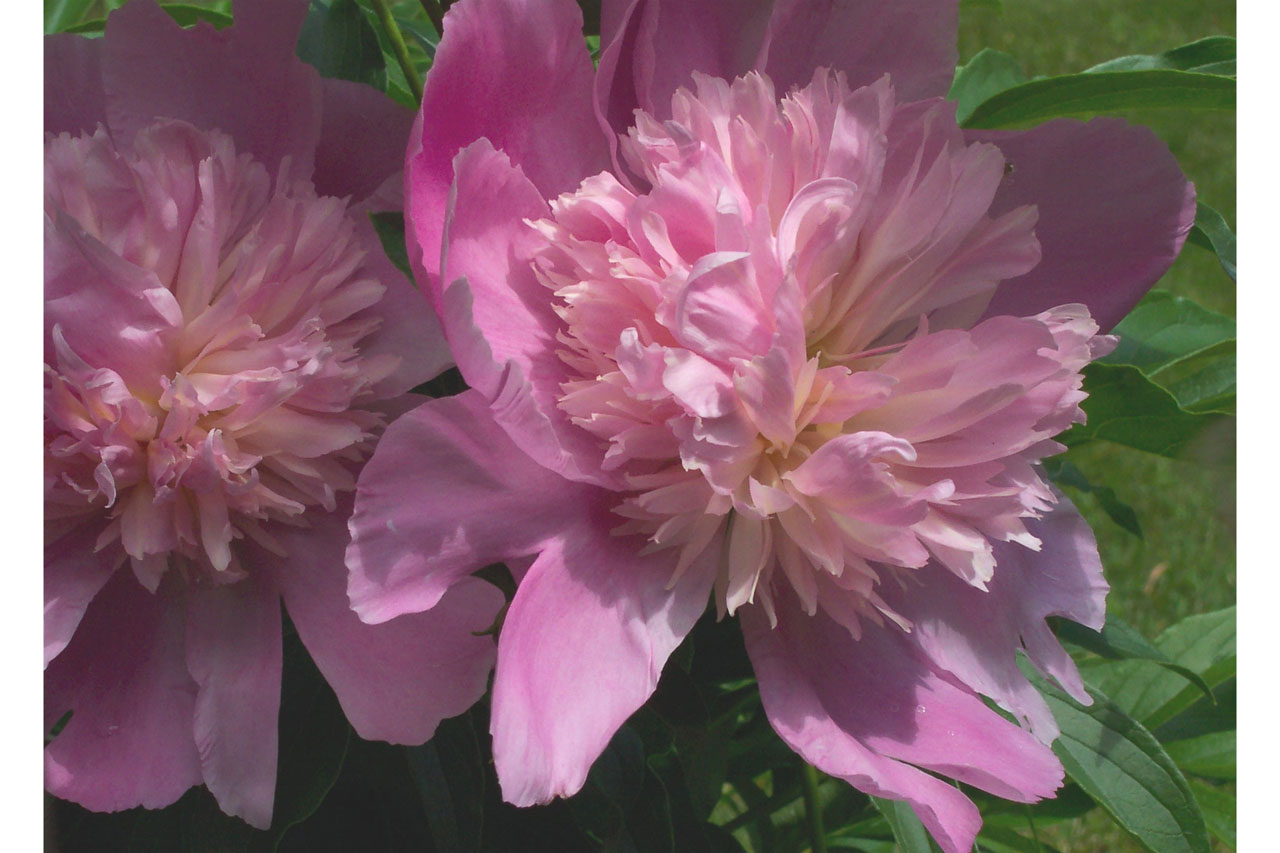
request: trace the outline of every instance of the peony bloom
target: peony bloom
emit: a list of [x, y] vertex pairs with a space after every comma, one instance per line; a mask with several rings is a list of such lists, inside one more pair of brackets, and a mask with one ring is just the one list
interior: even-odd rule
[[[1052, 438], [1081, 419], [1081, 369], [1115, 345], [1105, 334], [1175, 258], [1194, 217], [1194, 193], [1166, 148], [1149, 132], [1117, 120], [1059, 121], [1022, 133], [965, 133], [942, 98], [954, 68], [955, 3], [605, 2], [602, 60], [594, 77], [572, 2], [463, 0], [451, 9], [407, 157], [407, 206], [414, 252], [470, 391], [421, 405], [391, 426], [360, 478], [348, 557], [352, 606], [369, 623], [446, 606], [441, 597], [483, 564], [505, 559], [519, 582], [499, 638], [491, 732], [505, 799], [521, 806], [576, 792], [614, 732], [653, 692], [665, 661], [708, 605], [739, 618], [766, 712], [778, 734], [807, 761], [871, 794], [908, 801], [946, 851], [968, 850], [981, 822], [974, 804], [936, 772], [1018, 802], [1052, 796], [1064, 774], [1048, 745], [1058, 732], [1046, 705], [1015, 665], [1018, 650], [1080, 700], [1089, 701], [1073, 664], [1043, 621], [1055, 613], [1100, 628], [1106, 591], [1092, 534], [1073, 508], [1050, 487], [1037, 463], [1062, 449]], [[980, 693], [1013, 713], [1021, 727], [988, 709]]]
[[384, 255], [366, 213], [397, 205], [399, 157], [410, 114], [371, 88], [322, 78], [293, 55], [305, 2], [238, 2], [233, 27], [181, 29], [155, 4], [138, 0], [111, 14], [103, 40], [56, 35], [46, 41], [45, 251], [45, 705], [47, 725], [73, 714], [46, 750], [47, 790], [95, 810], [165, 806], [203, 782], [225, 810], [262, 829], [270, 824], [275, 786], [282, 657], [281, 603], [361, 736], [420, 744], [442, 718], [462, 712], [484, 691], [494, 652], [491, 640], [471, 634], [490, 625], [503, 599], [497, 590], [475, 580], [453, 587], [442, 608], [377, 626], [363, 625], [349, 609], [342, 558], [356, 474], [386, 422], [406, 405], [400, 395], [449, 364], [436, 322], [416, 291]]

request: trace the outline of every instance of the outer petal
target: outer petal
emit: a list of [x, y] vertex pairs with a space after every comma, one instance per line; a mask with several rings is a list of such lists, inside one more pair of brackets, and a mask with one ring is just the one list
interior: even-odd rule
[[903, 595], [886, 589], [886, 601], [914, 624], [912, 636], [934, 663], [1020, 717], [1042, 741], [1049, 743], [1059, 732], [1046, 704], [1016, 666], [1016, 651], [1022, 647], [1034, 664], [1084, 704], [1091, 702], [1074, 664], [1045, 623], [1045, 617], [1059, 614], [1098, 630], [1102, 626], [1107, 589], [1092, 531], [1068, 501], [1063, 497], [1058, 507], [1042, 521], [1027, 521], [1027, 529], [1043, 543], [1039, 553], [1010, 542], [995, 545], [996, 570], [986, 592], [975, 589], [944, 569], [931, 566], [920, 573], [922, 585]]
[[522, 807], [579, 791], [590, 768], [620, 725], [653, 693], [666, 660], [705, 609], [719, 552], [711, 547], [682, 576], [674, 588], [667, 589], [676, 562], [672, 550], [640, 557], [643, 539], [610, 535], [615, 519], [604, 506], [579, 507], [585, 523], [544, 549], [521, 582], [505, 620], [500, 638], [492, 708], [493, 752], [504, 799]]
[[256, 576], [232, 584], [192, 589], [187, 603], [186, 664], [198, 687], [194, 716], [194, 732], [204, 780], [223, 810], [263, 830], [270, 826], [275, 787], [278, 752], [278, 722], [282, 665], [282, 641], [278, 592]]
[[79, 134], [93, 132], [97, 125], [107, 123], [102, 76], [102, 40], [64, 33], [47, 36], [44, 41], [44, 125], [46, 132]]
[[45, 725], [48, 730], [68, 709], [74, 713], [68, 724], [45, 750], [45, 784], [49, 792], [97, 811], [114, 811], [139, 806], [161, 808], [177, 800], [186, 789], [203, 781], [191, 728], [196, 690], [184, 664], [182, 608], [166, 585], [154, 596], [142, 588], [129, 572], [118, 572], [91, 603], [70, 645], [47, 667], [45, 679]]
[[483, 139], [461, 152], [455, 160], [456, 180], [450, 205], [443, 265], [445, 286], [439, 307], [445, 331], [462, 376], [489, 400], [495, 417], [520, 448], [543, 465], [571, 479], [605, 485], [613, 482], [599, 469], [603, 451], [593, 437], [571, 423], [558, 404], [563, 382], [569, 377], [555, 336], [562, 323], [553, 308], [549, 290], [536, 279], [529, 259], [538, 236], [525, 220], [547, 216], [548, 209], [529, 180]]
[[1097, 118], [1085, 123], [1061, 118], [1027, 131], [967, 131], [965, 139], [995, 142], [1000, 147], [1012, 169], [998, 190], [989, 215], [997, 216], [1023, 204], [1036, 204], [1040, 213], [1036, 233], [1042, 248], [1042, 260], [1030, 273], [1001, 283], [985, 315], [1009, 314], [1025, 317], [1062, 304], [1083, 302], [1104, 331], [1114, 326], [1164, 273], [1177, 256], [1195, 219], [1195, 191], [1166, 146], [1150, 130], [1113, 118]]
[[347, 595], [347, 571], [341, 558], [349, 537], [344, 521], [349, 511], [349, 498], [337, 511], [312, 522], [312, 527], [280, 530], [275, 535], [289, 555], [286, 560], [262, 553], [259, 562], [273, 566], [292, 622], [322, 673], [335, 691], [345, 713], [362, 738], [418, 745], [430, 738], [440, 720], [463, 712], [483, 694], [497, 652], [491, 637], [475, 635], [491, 626], [505, 600], [499, 590], [481, 580], [463, 579], [452, 585], [436, 609], [410, 614], [379, 625], [363, 624], [349, 606]]
[[46, 667], [69, 643], [89, 604], [107, 582], [120, 561], [117, 549], [95, 552], [94, 545], [103, 525], [97, 524], [84, 524], [45, 546], [44, 598], [44, 663]]
[[572, 189], [585, 177], [603, 170], [608, 161], [604, 138], [592, 116], [592, 64], [581, 35], [582, 13], [571, 0], [470, 0], [450, 8], [433, 66], [425, 86], [420, 120], [412, 133], [406, 163], [407, 216], [422, 256], [412, 252], [415, 266], [420, 260], [431, 277], [438, 273], [440, 239], [444, 228], [446, 199], [454, 179], [453, 160], [460, 149], [484, 137], [521, 167], [544, 199]]
[[350, 198], [356, 204], [372, 195], [387, 179], [400, 172], [404, 152], [415, 113], [370, 86], [340, 79], [323, 78], [321, 82], [322, 112], [318, 146], [315, 152], [315, 172], [313, 180], [318, 194]]
[[855, 642], [847, 631], [821, 612], [809, 617], [787, 592], [777, 606], [778, 626], [771, 629], [767, 615], [758, 607], [743, 608], [742, 621], [747, 647], [757, 675], [765, 709], [777, 733], [809, 762], [869, 793], [907, 800], [946, 851], [969, 850], [981, 821], [974, 806], [954, 788], [900, 761], [940, 772], [1007, 798], [1028, 802], [1050, 795], [1062, 782], [1062, 769], [1050, 750], [985, 707], [977, 696], [954, 685], [913, 654], [899, 629], [864, 623], [862, 637]]
[[138, 0], [121, 7], [109, 17], [104, 38], [103, 68], [109, 124], [118, 144], [128, 145], [137, 131], [161, 116], [185, 120], [202, 129], [219, 129], [235, 139], [238, 151], [249, 151], [275, 175], [284, 157], [292, 158], [292, 176], [310, 177], [320, 130], [321, 89], [318, 73], [296, 57], [293, 47], [306, 5], [298, 0], [252, 0], [235, 4], [236, 24], [220, 32], [203, 21], [189, 30], [181, 27], [150, 0]]
[[450, 586], [469, 573], [491, 563], [537, 553], [560, 530], [571, 524], [583, 505], [597, 490], [569, 482], [529, 459], [493, 420], [481, 395], [473, 389], [457, 396], [431, 400], [396, 420], [384, 434], [374, 454], [361, 472], [350, 528], [352, 539], [346, 555], [351, 605], [365, 622], [376, 623], [435, 607]]

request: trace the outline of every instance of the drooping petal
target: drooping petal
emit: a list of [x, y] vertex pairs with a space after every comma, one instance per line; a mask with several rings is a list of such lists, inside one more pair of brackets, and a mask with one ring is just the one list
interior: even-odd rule
[[102, 76], [102, 41], [68, 33], [61, 33], [45, 37], [44, 43], [44, 130], [51, 133], [92, 133], [98, 125], [107, 123]]
[[553, 309], [547, 288], [538, 281], [529, 262], [539, 235], [524, 221], [545, 216], [548, 208], [526, 177], [484, 139], [463, 150], [455, 160], [456, 178], [447, 227], [441, 319], [459, 369], [470, 386], [480, 391], [490, 403], [495, 417], [521, 449], [547, 467], [571, 479], [604, 485], [611, 481], [598, 470], [602, 451], [589, 436], [570, 424], [568, 415], [556, 404], [568, 375], [555, 335], [562, 322]]
[[1092, 531], [1064, 497], [1056, 509], [1044, 519], [1026, 521], [1026, 528], [1043, 543], [1038, 553], [1015, 543], [995, 544], [997, 568], [986, 593], [969, 586], [944, 569], [932, 566], [920, 572], [921, 584], [908, 592], [886, 590], [886, 601], [914, 624], [912, 637], [936, 665], [956, 676], [971, 688], [989, 696], [1023, 720], [1035, 735], [1048, 744], [1059, 732], [1045, 702], [1017, 668], [1015, 651], [1021, 647], [1038, 667], [1084, 704], [1090, 703], [1075, 666], [1044, 621], [1048, 615], [1064, 616], [1096, 630], [1101, 628], [1107, 589]]
[[319, 73], [296, 57], [292, 49], [307, 4], [295, 0], [253, 0], [236, 4], [236, 23], [220, 32], [204, 21], [186, 30], [152, 2], [131, 2], [110, 14], [104, 37], [103, 73], [109, 123], [117, 144], [127, 145], [138, 131], [160, 116], [184, 120], [204, 130], [218, 129], [235, 139], [237, 150], [250, 152], [275, 175], [285, 157], [291, 158], [291, 175], [310, 177], [320, 133], [321, 91]]
[[437, 276], [447, 197], [454, 182], [454, 159], [459, 151], [482, 137], [507, 154], [545, 198], [573, 189], [582, 179], [605, 168], [607, 155], [604, 138], [594, 120], [591, 107], [592, 63], [582, 38], [580, 9], [569, 0], [478, 0], [453, 6], [446, 15], [443, 35], [425, 86], [420, 117], [412, 131], [406, 159], [406, 214], [422, 257], [412, 257], [415, 264], [422, 262], [429, 277]]
[[547, 545], [522, 580], [506, 617], [500, 638], [492, 708], [493, 753], [505, 800], [521, 807], [576, 793], [584, 783], [590, 767], [622, 723], [653, 693], [666, 659], [686, 635], [706, 606], [719, 549], [712, 546], [681, 576], [673, 588], [668, 588], [674, 562], [668, 552], [639, 556], [642, 540], [608, 533], [615, 519], [604, 507], [581, 507], [584, 523]]
[[440, 720], [463, 712], [484, 693], [497, 650], [491, 637], [477, 635], [492, 624], [504, 601], [499, 590], [479, 580], [461, 579], [450, 587], [436, 608], [408, 614], [378, 625], [364, 624], [350, 607], [346, 593], [347, 571], [341, 558], [349, 538], [344, 520], [350, 512], [350, 499], [340, 502], [337, 512], [315, 519], [310, 527], [281, 530], [274, 535], [289, 556], [282, 558], [263, 552], [258, 555], [259, 565], [271, 566], [281, 588], [290, 619], [324, 677], [334, 689], [346, 715], [361, 738], [416, 745], [430, 738]]
[[44, 579], [44, 663], [46, 667], [70, 642], [88, 606], [109, 579], [120, 562], [116, 552], [95, 552], [94, 546], [103, 524], [83, 524], [46, 545], [44, 551], [45, 568]]
[[45, 784], [50, 793], [96, 811], [116, 811], [140, 805], [157, 809], [175, 802], [188, 788], [203, 781], [191, 725], [197, 689], [185, 667], [182, 607], [167, 584], [155, 595], [149, 593], [127, 572], [118, 572], [93, 600], [68, 647], [50, 664], [45, 674], [45, 727], [47, 731], [68, 711], [73, 712], [70, 721], [45, 749]]
[[1174, 262], [1195, 220], [1195, 191], [1164, 143], [1148, 129], [1113, 118], [1096, 118], [1086, 123], [1062, 118], [1025, 131], [966, 131], [966, 138], [998, 144], [1010, 167], [993, 202], [990, 215], [997, 216], [1022, 205], [1036, 204], [1039, 216], [1036, 232], [1042, 251], [1041, 261], [1028, 273], [1001, 283], [984, 315], [1028, 316], [1067, 303], [1083, 302], [1104, 332], [1114, 326]]
[[493, 420], [479, 391], [469, 390], [458, 396], [431, 400], [396, 420], [385, 432], [375, 452], [361, 473], [350, 528], [352, 538], [347, 554], [351, 605], [365, 622], [376, 623], [435, 607], [450, 586], [466, 575], [490, 563], [537, 553], [556, 532], [572, 522], [596, 490], [568, 482], [528, 458]]
[[276, 779], [282, 652], [279, 594], [264, 578], [259, 574], [238, 582], [190, 590], [186, 611], [186, 664], [198, 688], [192, 721], [204, 781], [224, 812], [240, 817], [259, 830], [270, 827]]
[[744, 608], [741, 617], [749, 655], [758, 678], [765, 710], [778, 734], [810, 763], [872, 794], [907, 800], [946, 851], [968, 851], [980, 822], [976, 808], [953, 787], [909, 765], [942, 773], [1009, 799], [1030, 803], [1052, 794], [1062, 782], [1062, 768], [1049, 749], [987, 708], [976, 695], [957, 687], [913, 653], [900, 628], [864, 622], [859, 640], [821, 611], [809, 617], [788, 591], [778, 598], [776, 629], [759, 607]]
[[358, 204], [371, 195], [389, 178], [401, 171], [403, 154], [414, 119], [413, 112], [370, 86], [340, 79], [322, 78], [321, 83], [322, 113], [313, 180], [317, 194], [351, 198], [353, 204]]

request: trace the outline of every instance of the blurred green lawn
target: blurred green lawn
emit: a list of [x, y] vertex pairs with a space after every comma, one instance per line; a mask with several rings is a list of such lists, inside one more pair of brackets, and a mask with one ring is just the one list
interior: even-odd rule
[[[1150, 637], [1187, 615], [1230, 606], [1235, 600], [1235, 440], [1232, 431], [1207, 437], [1183, 459], [1175, 461], [1103, 444], [1073, 450], [1070, 458], [1092, 482], [1109, 484], [1136, 511], [1146, 538], [1140, 540], [1112, 523], [1086, 495], [1077, 501], [1095, 529], [1112, 591], [1108, 607]], [[1029, 75], [1050, 75], [1078, 71], [1119, 55], [1160, 52], [1207, 35], [1235, 35], [1235, 4], [1228, 0], [1005, 0], [1002, 12], [992, 4], [971, 4], [962, 10], [959, 45], [962, 64], [984, 46], [1015, 55]], [[1125, 116], [1157, 131], [1196, 185], [1199, 199], [1217, 209], [1234, 228], [1236, 220], [1235, 115], [1230, 113], [1186, 113], [1151, 111]], [[1235, 287], [1209, 252], [1190, 245], [1158, 286], [1192, 299], [1213, 310], [1235, 316]], [[1065, 853], [1107, 853], [1142, 849], [1098, 810], [1082, 819], [1053, 828], [1041, 838]]]

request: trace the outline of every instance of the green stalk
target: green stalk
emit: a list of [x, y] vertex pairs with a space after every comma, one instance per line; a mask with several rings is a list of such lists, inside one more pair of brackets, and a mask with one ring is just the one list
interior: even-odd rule
[[422, 96], [422, 83], [417, 71], [411, 60], [402, 34], [392, 15], [387, 0], [371, 0], [374, 9], [391, 43], [393, 52], [404, 73], [407, 82], [416, 101], [421, 102]]
[[828, 853], [818, 791], [819, 778], [817, 769], [806, 762], [802, 767], [803, 797], [809, 825], [812, 853]]
[[437, 36], [442, 35], [443, 19], [443, 11], [438, 0], [420, 0], [422, 6], [426, 14], [436, 30]]

